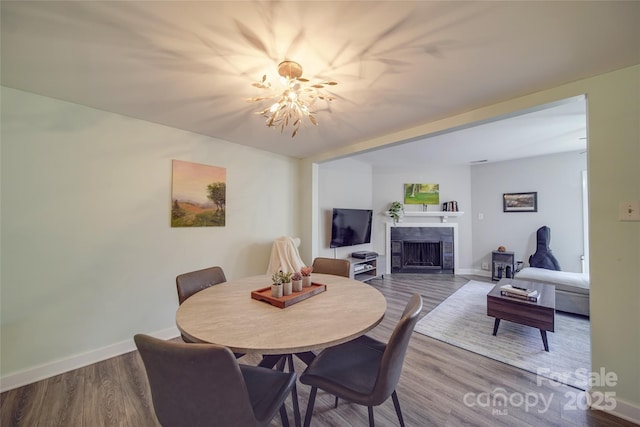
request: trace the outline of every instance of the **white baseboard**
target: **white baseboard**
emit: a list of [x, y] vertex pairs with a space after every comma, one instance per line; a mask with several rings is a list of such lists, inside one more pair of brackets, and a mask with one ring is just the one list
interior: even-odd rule
[[[595, 403], [603, 400], [592, 397], [593, 391], [588, 391], [587, 396], [589, 405], [592, 410], [599, 410], [608, 413], [617, 417], [640, 425], [640, 407], [621, 399], [615, 397], [615, 408], [609, 409], [605, 406], [599, 405]], [[611, 402], [604, 402], [608, 405]]]
[[477, 276], [489, 277], [490, 279], [491, 275], [491, 272], [489, 271], [484, 270], [480, 269], [474, 269], [474, 274], [479, 275]]
[[455, 271], [456, 276], [457, 275], [474, 275], [486, 277], [491, 277], [491, 273], [485, 270], [477, 269], [459, 269]]
[[[0, 392], [4, 392], [19, 387], [86, 366], [136, 350], [133, 338], [126, 340], [80, 354], [41, 365], [4, 376], [0, 378]], [[180, 332], [175, 326], [164, 330], [149, 334], [160, 339], [171, 339], [180, 336]]]

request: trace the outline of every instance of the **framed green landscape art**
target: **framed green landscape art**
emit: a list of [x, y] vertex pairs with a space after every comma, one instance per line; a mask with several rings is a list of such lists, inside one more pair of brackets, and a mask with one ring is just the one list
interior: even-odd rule
[[411, 204], [434, 205], [439, 205], [439, 184], [404, 184], [404, 204]]

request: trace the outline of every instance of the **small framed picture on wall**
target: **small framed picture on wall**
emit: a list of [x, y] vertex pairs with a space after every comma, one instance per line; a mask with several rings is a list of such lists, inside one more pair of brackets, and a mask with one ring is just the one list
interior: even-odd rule
[[521, 193], [503, 193], [503, 212], [537, 212], [537, 192], [525, 192]]

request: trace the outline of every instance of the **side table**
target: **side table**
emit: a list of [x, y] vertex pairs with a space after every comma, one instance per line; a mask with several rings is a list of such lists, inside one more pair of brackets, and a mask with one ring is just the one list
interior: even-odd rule
[[[512, 278], [515, 271], [514, 252], [504, 251], [505, 252], [496, 251], [492, 251], [492, 275], [491, 277], [493, 281], [497, 281], [503, 278]], [[509, 267], [509, 275], [507, 275], [507, 267]]]

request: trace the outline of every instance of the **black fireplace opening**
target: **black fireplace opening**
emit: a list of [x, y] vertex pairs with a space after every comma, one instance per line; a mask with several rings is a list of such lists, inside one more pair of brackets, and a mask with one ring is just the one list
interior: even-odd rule
[[449, 227], [392, 227], [391, 232], [391, 273], [454, 273], [454, 259], [453, 228]]
[[439, 242], [404, 240], [402, 243], [402, 268], [423, 268], [435, 268], [440, 269], [442, 264], [441, 242]]

